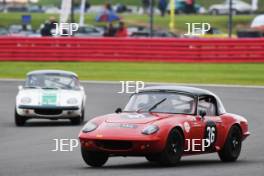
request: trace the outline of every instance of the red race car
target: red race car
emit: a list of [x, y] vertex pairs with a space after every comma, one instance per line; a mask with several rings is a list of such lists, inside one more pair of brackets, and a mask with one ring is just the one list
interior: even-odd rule
[[132, 95], [123, 112], [119, 107], [115, 114], [106, 115], [92, 119], [84, 126], [79, 135], [82, 157], [87, 164], [94, 167], [99, 167], [105, 164], [109, 157], [114, 156], [145, 156], [148, 161], [152, 162], [156, 162], [163, 165], [173, 165], [179, 162], [182, 156], [207, 153], [217, 152], [221, 160], [227, 162], [236, 161], [240, 154], [242, 142], [249, 134], [248, 127], [248, 123], [246, 119], [238, 115], [227, 113], [221, 101], [216, 95], [209, 91], [197, 88], [176, 86], [156, 86], [143, 89], [139, 92]]

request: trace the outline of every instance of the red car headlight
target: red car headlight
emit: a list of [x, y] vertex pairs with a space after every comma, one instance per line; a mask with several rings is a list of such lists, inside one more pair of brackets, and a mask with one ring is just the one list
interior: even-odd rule
[[98, 126], [98, 125], [92, 122], [87, 122], [83, 128], [82, 131], [84, 133], [86, 133], [96, 130], [96, 129]]
[[142, 130], [142, 134], [149, 135], [156, 133], [159, 129], [160, 128], [156, 125], [150, 125], [146, 127]]

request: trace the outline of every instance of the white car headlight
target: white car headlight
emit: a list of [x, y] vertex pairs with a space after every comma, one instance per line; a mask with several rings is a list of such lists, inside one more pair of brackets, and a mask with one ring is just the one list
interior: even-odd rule
[[82, 132], [87, 133], [95, 130], [98, 126], [98, 125], [92, 122], [87, 122], [84, 127], [83, 126]]
[[75, 98], [71, 98], [67, 100], [67, 104], [72, 105], [78, 104], [78, 100]]
[[150, 125], [148, 126], [142, 130], [142, 134], [149, 135], [156, 133], [159, 129], [159, 127], [155, 125]]
[[29, 97], [24, 97], [22, 98], [21, 99], [21, 104], [30, 104], [31, 102], [31, 98]]

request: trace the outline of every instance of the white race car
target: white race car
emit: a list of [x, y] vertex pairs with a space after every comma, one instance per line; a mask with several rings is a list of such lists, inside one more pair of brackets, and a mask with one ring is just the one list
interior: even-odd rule
[[52, 120], [65, 119], [70, 119], [71, 123], [76, 125], [81, 124], [84, 120], [85, 105], [86, 97], [84, 89], [80, 84], [78, 77], [75, 73], [57, 70], [42, 70], [38, 71], [34, 71], [27, 74], [27, 78], [24, 85], [19, 87], [19, 91], [16, 98], [15, 119], [15, 124], [18, 126], [23, 126], [28, 119], [48, 119]]

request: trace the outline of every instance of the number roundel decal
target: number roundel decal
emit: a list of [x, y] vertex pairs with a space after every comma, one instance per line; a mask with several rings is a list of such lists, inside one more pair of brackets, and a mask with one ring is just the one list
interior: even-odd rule
[[210, 121], [206, 122], [205, 130], [205, 134], [204, 139], [206, 139], [205, 143], [206, 145], [207, 147], [208, 145], [207, 149], [211, 149], [214, 145], [216, 141], [217, 133], [217, 129], [216, 125], [213, 121]]

